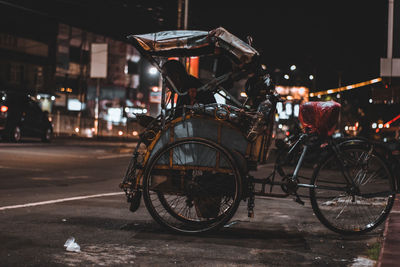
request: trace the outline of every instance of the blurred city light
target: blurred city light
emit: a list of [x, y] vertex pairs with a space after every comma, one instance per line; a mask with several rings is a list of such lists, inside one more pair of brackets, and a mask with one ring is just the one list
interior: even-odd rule
[[292, 71], [296, 70], [296, 65], [291, 65], [290, 68], [291, 72]]
[[295, 117], [298, 117], [299, 115], [299, 108], [300, 108], [299, 104], [296, 104], [294, 107], [294, 112], [293, 113]]
[[7, 106], [1, 106], [0, 111], [3, 112], [7, 112], [8, 108]]
[[216, 103], [221, 104], [226, 104], [226, 98], [225, 100], [226, 93], [222, 91], [220, 93], [222, 94], [216, 93], [215, 92], [214, 97], [216, 101]]
[[287, 81], [289, 78], [290, 78], [288, 74], [285, 74], [284, 77]]
[[323, 95], [330, 94], [339, 92], [343, 91], [357, 88], [375, 83], [381, 82], [382, 80], [382, 78], [378, 78], [367, 81], [358, 83], [350, 85], [332, 89], [327, 90], [323, 91], [316, 92], [314, 93], [310, 93], [310, 95], [308, 96], [312, 97], [316, 96], [320, 98], [322, 94]]
[[290, 103], [286, 103], [285, 107], [286, 113], [288, 116], [292, 115], [292, 104]]
[[149, 72], [150, 75], [156, 75], [158, 71], [157, 68], [153, 67], [150, 67], [148, 72]]
[[84, 109], [85, 108], [85, 104], [80, 102], [78, 99], [68, 99], [68, 103], [67, 106], [68, 110], [73, 111], [80, 111]]
[[110, 108], [108, 109], [107, 120], [112, 122], [119, 123], [121, 121], [122, 115], [122, 108]]
[[314, 76], [313, 75], [309, 75], [309, 80], [313, 80], [314, 78]]

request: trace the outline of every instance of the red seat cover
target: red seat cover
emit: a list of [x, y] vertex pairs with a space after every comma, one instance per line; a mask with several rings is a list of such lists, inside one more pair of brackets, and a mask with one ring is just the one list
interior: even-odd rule
[[331, 136], [335, 131], [338, 120], [341, 105], [334, 101], [329, 101], [325, 102], [319, 101], [313, 101], [304, 103], [300, 106], [299, 119], [303, 127], [309, 131], [313, 133], [317, 133], [322, 136]]

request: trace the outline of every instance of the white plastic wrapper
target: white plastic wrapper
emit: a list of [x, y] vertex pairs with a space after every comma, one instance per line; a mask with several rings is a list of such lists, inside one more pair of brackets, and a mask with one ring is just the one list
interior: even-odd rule
[[75, 238], [73, 237], [71, 237], [65, 242], [64, 247], [65, 247], [67, 251], [74, 252], [80, 252], [80, 248], [79, 243], [78, 245], [75, 241]]

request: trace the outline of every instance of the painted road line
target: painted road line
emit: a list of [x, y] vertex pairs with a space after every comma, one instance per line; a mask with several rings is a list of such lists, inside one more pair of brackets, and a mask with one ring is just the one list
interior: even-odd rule
[[104, 159], [119, 158], [126, 157], [130, 157], [133, 155], [130, 153], [128, 154], [115, 154], [102, 156], [98, 156], [97, 159]]
[[39, 202], [28, 203], [19, 205], [6, 206], [0, 207], [0, 211], [10, 209], [14, 209], [30, 207], [37, 206], [53, 204], [63, 202], [79, 200], [102, 197], [108, 196], [112, 196], [126, 194], [123, 192], [115, 192], [111, 193], [107, 193], [92, 195], [81, 196], [75, 197], [65, 198], [53, 200], [51, 200]]

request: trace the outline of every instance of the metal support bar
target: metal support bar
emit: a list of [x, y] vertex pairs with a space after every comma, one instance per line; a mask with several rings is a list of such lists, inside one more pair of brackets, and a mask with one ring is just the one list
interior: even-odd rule
[[271, 197], [284, 198], [288, 197], [290, 195], [287, 193], [270, 193], [258, 192], [254, 192], [254, 195], [257, 196]]
[[303, 161], [308, 149], [308, 147], [306, 144], [303, 149], [302, 153], [297, 164], [292, 177], [292, 181], [296, 181], [297, 180], [297, 176], [300, 169]]

